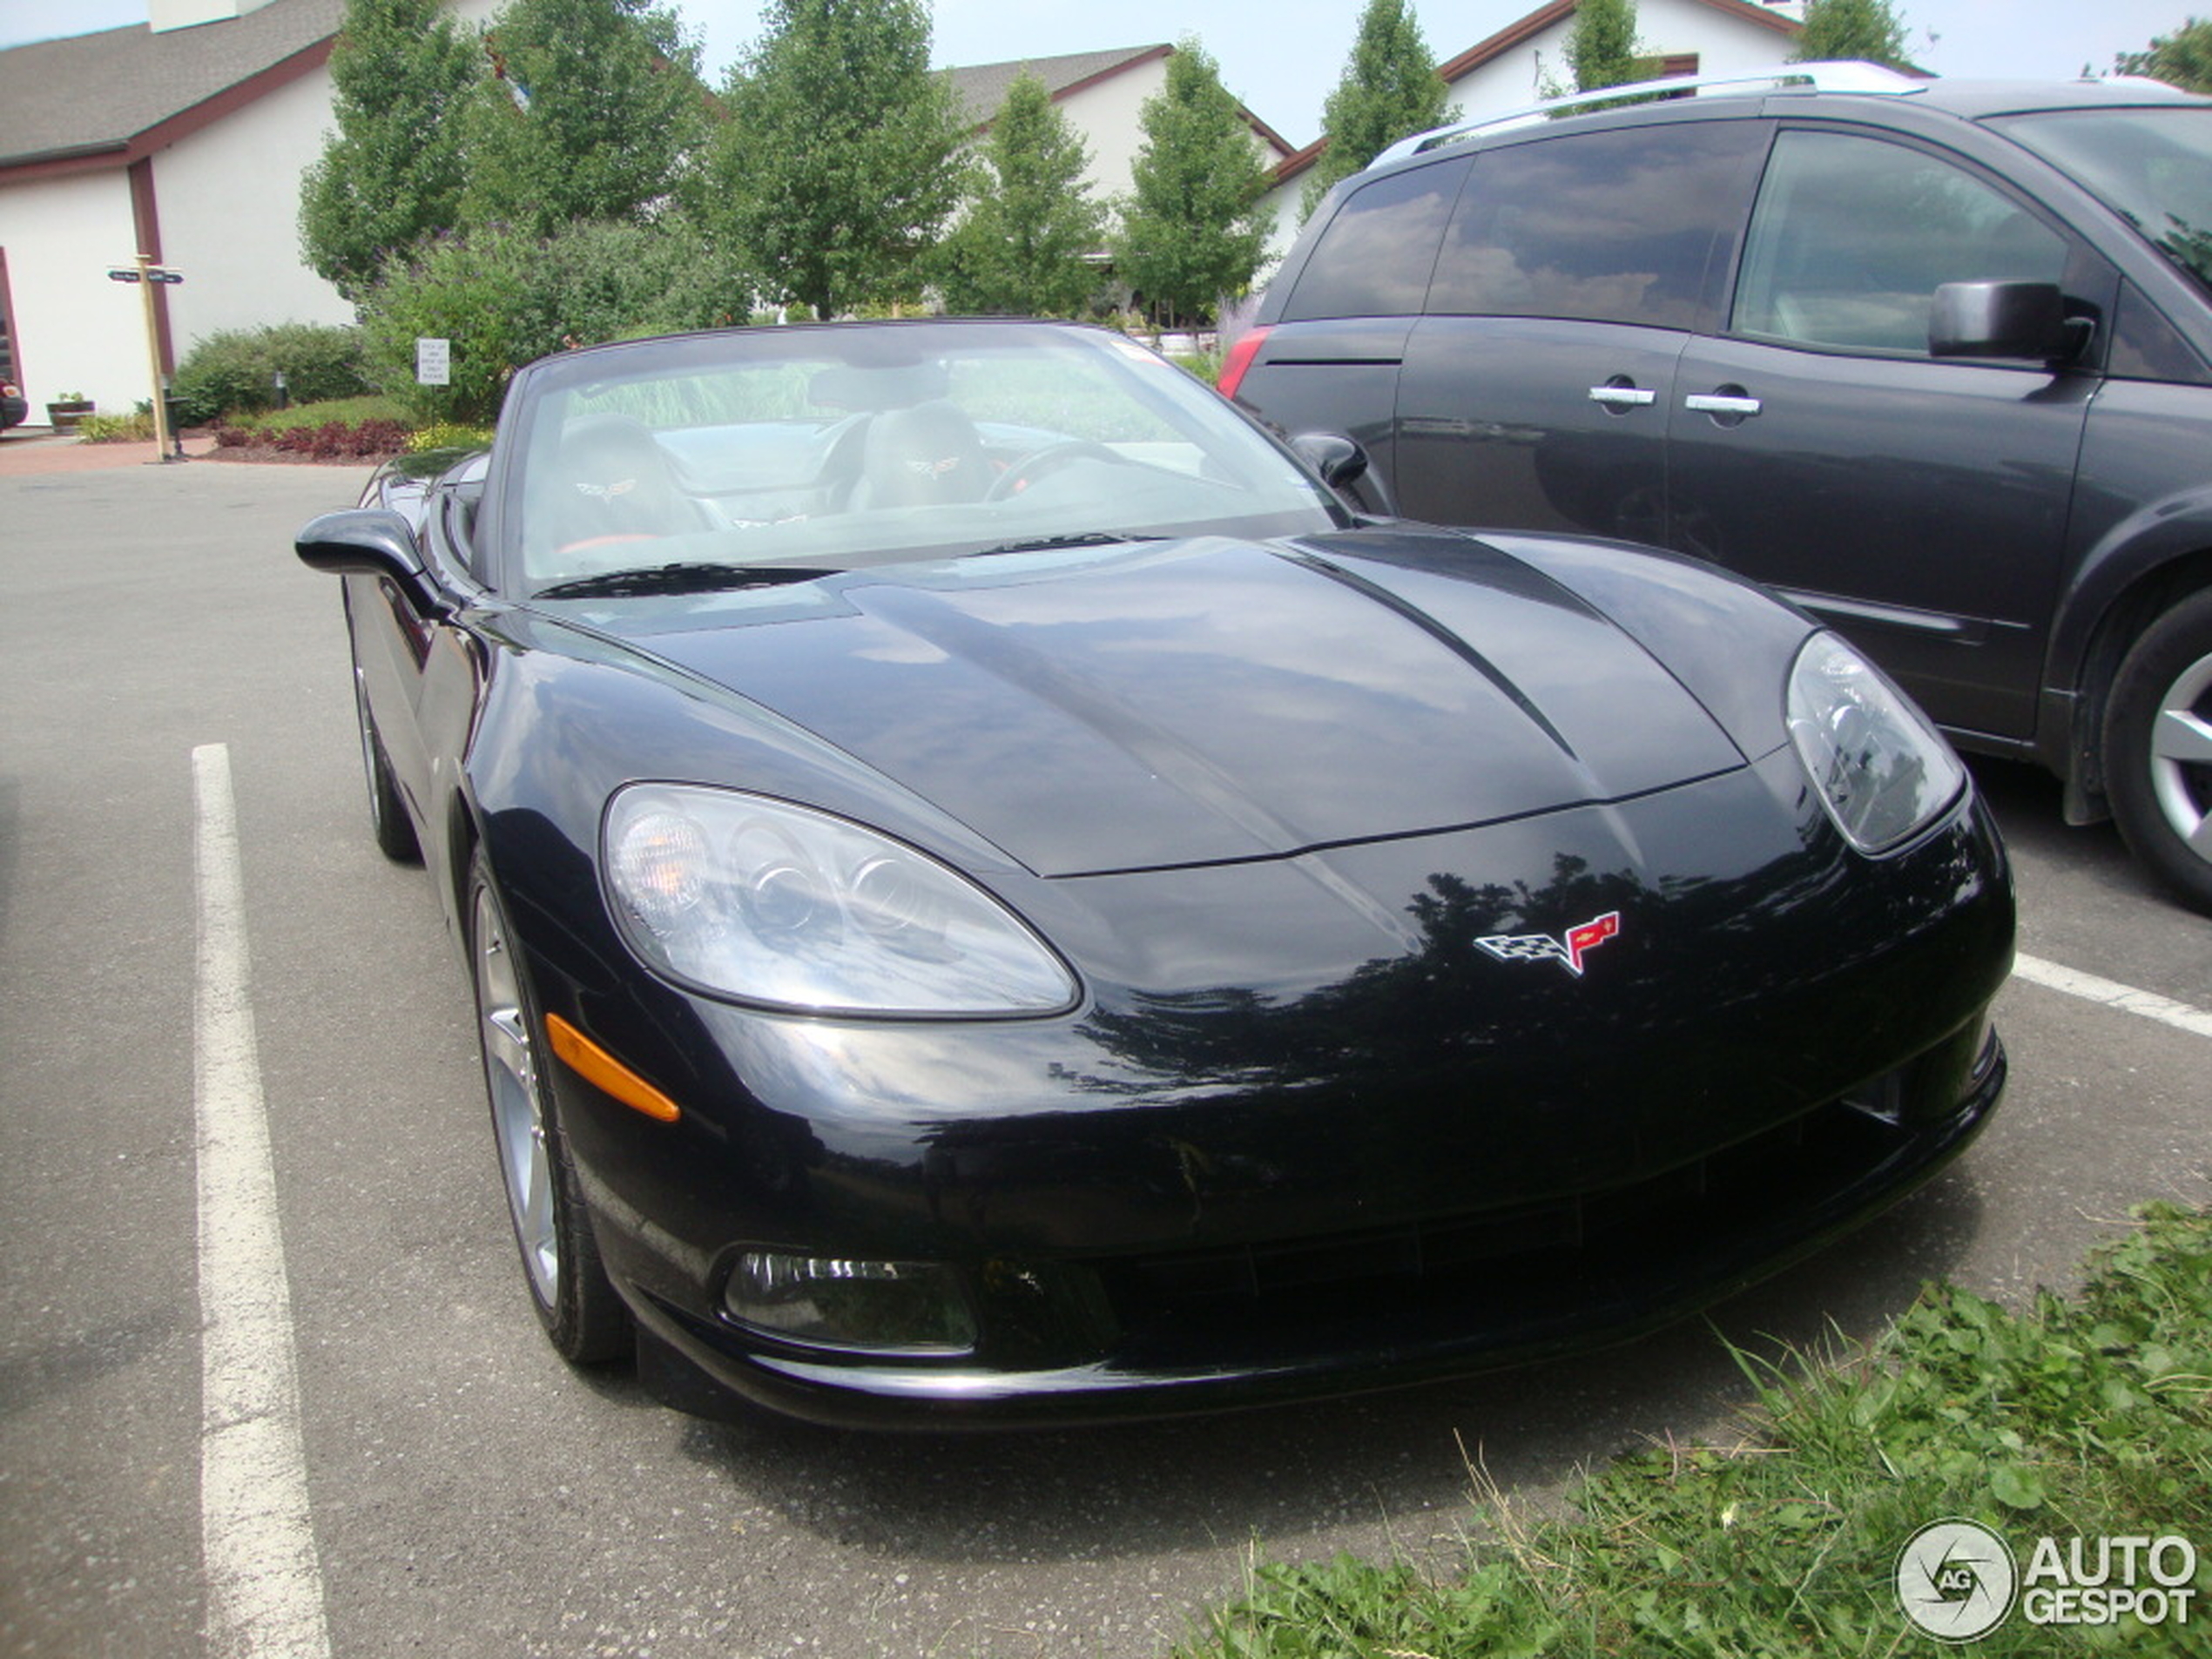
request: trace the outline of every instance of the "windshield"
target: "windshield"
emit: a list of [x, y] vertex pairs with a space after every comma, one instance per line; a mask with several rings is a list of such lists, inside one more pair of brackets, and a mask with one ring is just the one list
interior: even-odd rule
[[903, 561], [1206, 533], [1271, 536], [1323, 530], [1341, 521], [1329, 496], [1207, 388], [1116, 334], [1046, 325], [941, 323], [769, 328], [634, 344], [539, 363], [503, 427], [503, 542], [520, 591], [550, 599], [755, 585]]
[[2212, 293], [2212, 106], [2182, 106], [2051, 111], [2005, 118], [1992, 124], [2064, 172], [2127, 219], [2165, 256], [2208, 293]]

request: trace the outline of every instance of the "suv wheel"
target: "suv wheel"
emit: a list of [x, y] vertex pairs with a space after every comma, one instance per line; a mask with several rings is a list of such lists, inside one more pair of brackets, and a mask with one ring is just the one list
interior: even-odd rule
[[2103, 736], [2108, 792], [2122, 836], [2139, 860], [2196, 908], [2212, 913], [2212, 590], [2193, 595], [2161, 617], [2135, 642], [2114, 681]]

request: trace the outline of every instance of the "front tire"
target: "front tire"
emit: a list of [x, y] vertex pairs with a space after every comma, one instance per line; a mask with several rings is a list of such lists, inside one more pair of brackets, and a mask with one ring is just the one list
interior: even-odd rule
[[543, 1073], [542, 1021], [487, 862], [480, 848], [472, 859], [468, 886], [469, 955], [478, 1012], [478, 1035], [502, 1183], [531, 1299], [548, 1339], [566, 1360], [579, 1366], [604, 1363], [634, 1352], [631, 1322], [601, 1262], [589, 1213], [556, 1117], [552, 1091]]
[[2103, 736], [2107, 792], [2121, 834], [2138, 860], [2192, 907], [2212, 914], [2212, 590], [2189, 597], [2155, 621], [2131, 648], [2114, 681]]
[[368, 704], [358, 670], [354, 676], [355, 703], [373, 833], [379, 850], [395, 863], [414, 864], [421, 861], [419, 842]]

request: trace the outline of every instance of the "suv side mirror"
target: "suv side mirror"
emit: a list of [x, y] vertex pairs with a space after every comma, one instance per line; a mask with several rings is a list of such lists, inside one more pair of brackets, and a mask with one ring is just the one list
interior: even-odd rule
[[2021, 359], [2047, 362], [2074, 355], [2078, 334], [2067, 325], [2061, 291], [2056, 284], [2019, 281], [1973, 281], [1942, 284], [1934, 293], [1928, 327], [1928, 350], [1935, 357]]
[[1369, 455], [1357, 442], [1339, 433], [1301, 433], [1290, 438], [1291, 448], [1318, 474], [1325, 483], [1357, 511], [1379, 516], [1395, 516], [1395, 509], [1380, 478], [1372, 473]]

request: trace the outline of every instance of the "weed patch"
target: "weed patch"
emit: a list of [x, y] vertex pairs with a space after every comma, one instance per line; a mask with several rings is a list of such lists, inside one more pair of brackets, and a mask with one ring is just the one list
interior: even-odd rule
[[[2212, 1217], [2168, 1204], [2141, 1210], [2136, 1230], [2092, 1255], [2088, 1284], [2071, 1298], [2044, 1293], [2019, 1315], [1959, 1288], [1933, 1285], [1878, 1341], [1769, 1361], [1737, 1352], [1758, 1400], [1740, 1445], [1653, 1451], [1620, 1460], [1586, 1479], [1574, 1495], [1578, 1515], [1523, 1526], [1506, 1496], [1476, 1473], [1478, 1514], [1490, 1536], [1449, 1576], [1344, 1556], [1323, 1564], [1256, 1566], [1245, 1595], [1213, 1614], [1183, 1659], [1506, 1659], [1509, 1656], [1875, 1656], [1968, 1651], [1981, 1658], [2107, 1652], [2212, 1655]], [[2031, 1586], [2042, 1539], [2062, 1554], [2080, 1538], [2094, 1562], [2101, 1540], [2183, 1538], [2198, 1561], [2187, 1617], [2088, 1624], [2037, 1622], [2032, 1593], [1972, 1649], [1946, 1648], [1912, 1627], [1898, 1606], [1899, 1551], [1921, 1527], [1951, 1517], [1979, 1522], [2006, 1541]]]

